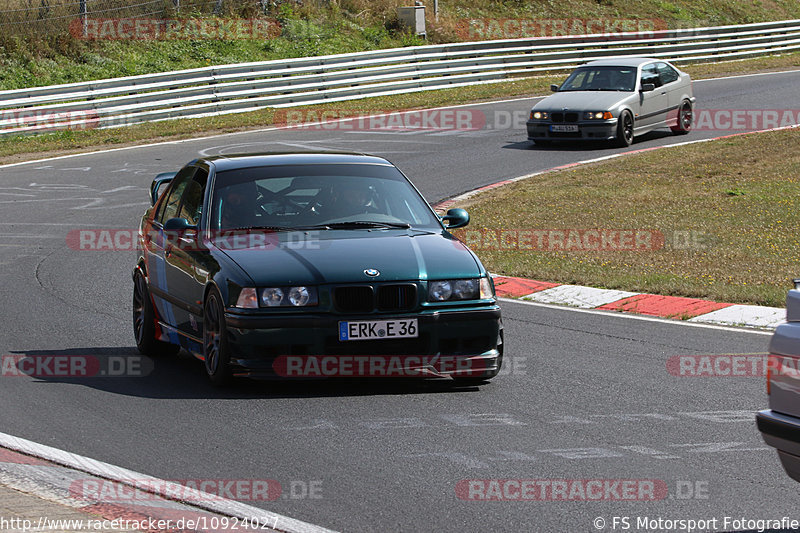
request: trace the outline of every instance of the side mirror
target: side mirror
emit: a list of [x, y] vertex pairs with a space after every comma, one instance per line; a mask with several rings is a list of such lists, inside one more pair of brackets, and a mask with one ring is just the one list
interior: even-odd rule
[[459, 208], [455, 208], [447, 211], [447, 214], [440, 218], [447, 223], [447, 229], [454, 229], [466, 226], [469, 223], [470, 219], [469, 215], [466, 210]]
[[182, 234], [188, 231], [196, 231], [198, 226], [189, 224], [188, 220], [184, 218], [170, 218], [164, 225], [164, 231], [178, 234]]
[[551, 84], [550, 86], [550, 90], [553, 92], [557, 92], [558, 91], [560, 86], [556, 84]]
[[654, 91], [655, 89], [655, 84], [651, 83], [643, 83], [642, 86], [641, 91], [643, 92], [647, 92]]
[[151, 205], [155, 205], [156, 202], [160, 195], [159, 189], [164, 185], [170, 183], [176, 174], [175, 172], [159, 173], [153, 181], [150, 187], [150, 193]]

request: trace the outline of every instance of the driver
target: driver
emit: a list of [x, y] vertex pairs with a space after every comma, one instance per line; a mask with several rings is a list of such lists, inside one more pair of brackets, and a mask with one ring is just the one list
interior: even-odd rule
[[332, 216], [337, 218], [341, 218], [378, 211], [372, 201], [374, 197], [374, 190], [367, 182], [355, 180], [349, 180], [340, 184], [334, 185], [331, 196], [327, 212]]
[[610, 80], [610, 76], [607, 70], [601, 70], [596, 73], [590, 85], [591, 89], [603, 90], [607, 90], [611, 86]]
[[256, 191], [253, 182], [247, 182], [239, 184], [232, 185], [225, 188], [221, 199], [221, 220], [220, 229], [225, 230], [241, 228], [245, 228], [254, 225]]

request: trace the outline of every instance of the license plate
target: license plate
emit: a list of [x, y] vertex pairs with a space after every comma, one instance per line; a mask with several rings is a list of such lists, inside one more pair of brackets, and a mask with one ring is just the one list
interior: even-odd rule
[[393, 320], [371, 321], [359, 321], [339, 322], [339, 341], [345, 341], [370, 340], [405, 338], [414, 338], [418, 337], [418, 323], [417, 319], [397, 319]]
[[578, 132], [579, 130], [578, 125], [551, 125], [551, 131], [556, 132]]

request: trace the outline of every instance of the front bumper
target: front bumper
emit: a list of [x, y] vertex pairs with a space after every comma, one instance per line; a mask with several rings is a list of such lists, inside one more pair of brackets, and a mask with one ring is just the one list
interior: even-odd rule
[[[423, 374], [432, 376], [467, 375], [474, 377], [493, 375], [499, 367], [502, 356], [500, 307], [494, 304], [473, 309], [421, 311], [416, 313], [341, 315], [318, 313], [303, 315], [274, 314], [269, 316], [225, 313], [227, 334], [232, 364], [237, 375], [258, 376], [282, 375], [278, 368], [286, 369], [286, 359], [305, 361], [309, 358], [335, 358], [351, 360], [367, 357], [392, 358], [405, 368], [424, 368]], [[412, 338], [348, 341], [339, 341], [339, 321], [406, 319], [418, 319], [418, 337]]]
[[772, 410], [763, 410], [758, 412], [756, 416], [757, 426], [766, 444], [776, 448], [781, 462], [786, 473], [795, 480], [800, 482], [800, 418], [779, 413]]
[[[578, 132], [557, 132], [551, 131], [551, 126], [555, 124], [549, 121], [533, 120], [528, 120], [526, 124], [529, 141], [575, 140], [610, 140], [616, 138], [617, 131], [617, 118], [614, 119], [594, 121], [590, 122], [584, 121], [571, 124], [578, 126]], [[568, 125], [570, 124], [558, 124], [557, 125]]]

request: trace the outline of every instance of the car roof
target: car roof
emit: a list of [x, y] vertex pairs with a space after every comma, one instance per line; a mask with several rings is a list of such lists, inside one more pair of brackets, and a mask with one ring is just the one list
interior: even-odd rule
[[609, 66], [632, 67], [637, 67], [644, 64], [656, 61], [665, 61], [653, 58], [631, 57], [622, 57], [620, 58], [613, 58], [597, 60], [589, 62], [580, 66]]
[[232, 170], [246, 168], [274, 166], [297, 165], [359, 164], [364, 164], [386, 166], [394, 166], [388, 161], [380, 157], [355, 152], [319, 151], [288, 151], [286, 152], [273, 152], [230, 154], [212, 156], [200, 158], [196, 162], [205, 162], [214, 166], [217, 171]]

